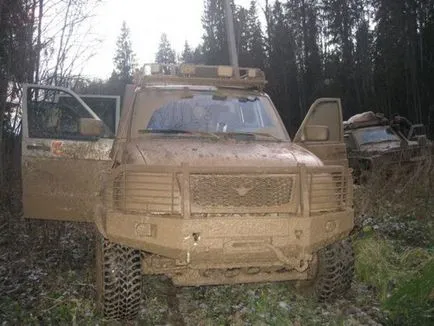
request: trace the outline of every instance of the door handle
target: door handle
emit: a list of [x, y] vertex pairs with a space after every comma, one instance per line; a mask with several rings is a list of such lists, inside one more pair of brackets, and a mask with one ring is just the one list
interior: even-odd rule
[[48, 151], [48, 152], [51, 151], [51, 148], [48, 146], [44, 144], [30, 144], [25, 147], [29, 150], [31, 150]]

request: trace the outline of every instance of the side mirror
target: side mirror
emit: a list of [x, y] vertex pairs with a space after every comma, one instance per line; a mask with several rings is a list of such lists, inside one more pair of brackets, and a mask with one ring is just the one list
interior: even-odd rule
[[328, 126], [320, 125], [309, 125], [304, 128], [304, 135], [305, 141], [325, 141], [329, 140], [329, 130]]
[[415, 124], [411, 126], [409, 131], [408, 134], [407, 139], [414, 140], [418, 141], [418, 137], [426, 136], [426, 132], [425, 127], [423, 124]]
[[82, 136], [97, 137], [101, 136], [102, 135], [104, 130], [103, 127], [103, 123], [101, 120], [97, 120], [92, 118], [81, 118], [79, 122], [80, 133]]

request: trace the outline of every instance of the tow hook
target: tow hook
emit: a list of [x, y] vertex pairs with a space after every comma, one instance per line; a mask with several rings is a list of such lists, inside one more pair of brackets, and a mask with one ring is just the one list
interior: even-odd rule
[[267, 248], [271, 249], [276, 255], [276, 256], [279, 260], [287, 265], [292, 268], [293, 268], [299, 272], [303, 272], [307, 270], [309, 266], [308, 262], [312, 260], [312, 255], [306, 255], [305, 253], [304, 257], [300, 258], [296, 258], [290, 257], [285, 256], [283, 252], [279, 249], [270, 244], [265, 244]]

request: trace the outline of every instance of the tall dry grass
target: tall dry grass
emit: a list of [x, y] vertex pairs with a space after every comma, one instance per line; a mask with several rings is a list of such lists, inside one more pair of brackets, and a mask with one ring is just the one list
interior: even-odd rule
[[434, 203], [434, 159], [433, 155], [427, 153], [424, 160], [410, 167], [403, 164], [397, 164], [392, 167], [387, 164], [379, 164], [365, 176], [366, 182], [359, 186], [355, 186], [354, 201], [356, 216], [363, 216], [380, 217], [386, 215], [394, 215], [399, 216], [412, 215], [422, 219], [429, 218], [433, 211]]

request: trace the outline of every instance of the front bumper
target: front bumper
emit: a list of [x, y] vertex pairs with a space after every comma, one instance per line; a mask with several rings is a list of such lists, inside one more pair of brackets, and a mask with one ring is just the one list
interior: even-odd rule
[[306, 263], [318, 249], [344, 238], [349, 234], [353, 227], [353, 210], [349, 208], [343, 211], [317, 214], [309, 217], [303, 217], [290, 215], [282, 216], [252, 216], [200, 219], [187, 219], [140, 215], [131, 215], [113, 211], [106, 211], [100, 210], [97, 219], [97, 224], [100, 231], [111, 241], [171, 259], [179, 266], [187, 266], [198, 269], [207, 268], [240, 268], [252, 266], [284, 266], [302, 270], [307, 268]]

